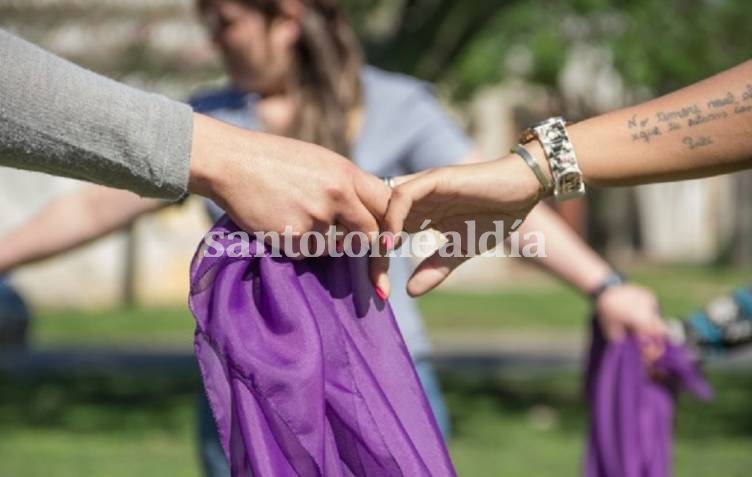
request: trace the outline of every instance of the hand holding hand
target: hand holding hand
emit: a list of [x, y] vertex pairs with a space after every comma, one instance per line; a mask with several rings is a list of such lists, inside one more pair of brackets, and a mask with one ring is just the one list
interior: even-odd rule
[[390, 194], [389, 188], [379, 179], [363, 172], [350, 161], [323, 147], [291, 139], [243, 130], [196, 114], [194, 122], [194, 138], [192, 154], [190, 191], [211, 198], [231, 216], [238, 226], [249, 232], [274, 232], [282, 234], [288, 226], [297, 234], [291, 252], [298, 253], [300, 249], [300, 235], [311, 230], [325, 234], [331, 225], [340, 225], [350, 232], [379, 233], [379, 220], [384, 214]]
[[[438, 285], [457, 267], [468, 259], [469, 235], [467, 221], [475, 221], [475, 238], [477, 242], [485, 231], [496, 231], [496, 221], [502, 221], [507, 235], [516, 220], [523, 220], [541, 198], [540, 185], [528, 166], [518, 156], [509, 156], [495, 161], [434, 169], [404, 178], [402, 183], [394, 188], [384, 222], [384, 230], [397, 236], [401, 232], [413, 233], [420, 229], [425, 220], [430, 220], [430, 227], [443, 233], [456, 232], [461, 239], [462, 257], [443, 257], [438, 251], [421, 263], [408, 283], [408, 293], [413, 296], [423, 295]], [[375, 282], [384, 282], [378, 275], [387, 273], [376, 266], [374, 270]], [[479, 243], [474, 243], [474, 250], [480, 250]]]

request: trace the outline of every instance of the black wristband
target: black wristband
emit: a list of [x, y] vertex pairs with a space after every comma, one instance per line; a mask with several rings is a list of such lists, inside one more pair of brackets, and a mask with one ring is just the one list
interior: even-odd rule
[[613, 287], [622, 285], [626, 283], [627, 281], [626, 277], [620, 273], [616, 271], [612, 271], [606, 279], [597, 287], [593, 290], [588, 293], [588, 295], [593, 303], [604, 293], [604, 292]]

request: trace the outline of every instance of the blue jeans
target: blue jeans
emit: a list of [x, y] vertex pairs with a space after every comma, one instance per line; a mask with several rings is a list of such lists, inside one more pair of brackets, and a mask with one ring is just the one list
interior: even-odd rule
[[[201, 392], [197, 404], [198, 426], [198, 442], [200, 458], [205, 477], [230, 477], [229, 465], [223, 451], [209, 404], [204, 392]], [[421, 360], [414, 363], [417, 373], [440, 429], [445, 438], [449, 437], [450, 427], [447, 409], [442, 396], [434, 369], [429, 360]]]

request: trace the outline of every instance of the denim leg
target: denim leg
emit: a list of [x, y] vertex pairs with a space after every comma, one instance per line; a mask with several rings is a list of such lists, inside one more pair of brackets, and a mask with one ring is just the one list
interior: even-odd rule
[[198, 440], [198, 449], [204, 477], [230, 477], [230, 468], [222, 447], [217, 429], [207, 397], [202, 389], [199, 395], [197, 402]]
[[433, 365], [429, 360], [422, 359], [415, 362], [416, 371], [440, 429], [445, 440], [448, 440], [451, 435], [451, 426], [448, 412]]

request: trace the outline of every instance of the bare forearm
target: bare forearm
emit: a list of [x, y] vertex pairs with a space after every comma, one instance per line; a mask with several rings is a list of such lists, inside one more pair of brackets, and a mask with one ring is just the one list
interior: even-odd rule
[[14, 268], [38, 261], [75, 248], [99, 238], [132, 222], [138, 215], [161, 206], [164, 202], [154, 199], [143, 199], [130, 192], [96, 186], [87, 186], [86, 188], [56, 200], [29, 221], [0, 240], [0, 272], [6, 272]]
[[[665, 96], [583, 121], [567, 128], [586, 182], [596, 185], [615, 186], [679, 180], [722, 174], [752, 167], [752, 60], [734, 68]], [[541, 147], [535, 141], [528, 146], [539, 161], [544, 162]]]
[[603, 282], [611, 271], [611, 267], [576, 234], [558, 215], [545, 204], [540, 204], [532, 210], [523, 224], [519, 228], [521, 246], [534, 242], [534, 236], [529, 236], [527, 240], [524, 235], [533, 232], [541, 232], [545, 238], [545, 256], [530, 258], [537, 264], [543, 267], [581, 292], [587, 293], [593, 290]]

